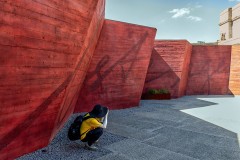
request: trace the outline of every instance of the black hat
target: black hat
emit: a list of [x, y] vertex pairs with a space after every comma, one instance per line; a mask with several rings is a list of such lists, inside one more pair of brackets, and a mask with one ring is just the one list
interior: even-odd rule
[[97, 106], [96, 104], [90, 113], [89, 111], [90, 116], [96, 117], [97, 118], [101, 118], [105, 116], [107, 114], [108, 108], [100, 105], [98, 103]]

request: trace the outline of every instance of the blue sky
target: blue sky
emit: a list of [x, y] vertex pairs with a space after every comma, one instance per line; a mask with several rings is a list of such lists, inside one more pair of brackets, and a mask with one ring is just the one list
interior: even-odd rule
[[156, 39], [185, 39], [192, 43], [197, 41], [214, 42], [219, 38], [219, 16], [222, 11], [228, 7], [232, 7], [238, 3], [240, 3], [240, 0], [106, 0], [106, 19], [109, 19], [136, 24], [153, 27], [157, 28], [157, 32]]

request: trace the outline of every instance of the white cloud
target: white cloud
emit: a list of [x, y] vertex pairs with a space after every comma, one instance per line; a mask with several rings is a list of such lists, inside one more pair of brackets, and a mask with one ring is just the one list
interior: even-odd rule
[[186, 15], [190, 14], [190, 9], [186, 8], [183, 8], [179, 9], [174, 9], [170, 11], [169, 12], [169, 13], [173, 13], [172, 19], [173, 18], [178, 18], [183, 16]]
[[[191, 8], [182, 8], [178, 9], [174, 9], [168, 12], [173, 14], [172, 17], [173, 18], [175, 19], [178, 18], [184, 17], [190, 20], [197, 22], [202, 21], [202, 18], [201, 17], [193, 16], [192, 16], [191, 12], [195, 9]], [[201, 8], [202, 6], [198, 4], [194, 7], [197, 8]]]
[[228, 1], [235, 2], [240, 2], [240, 0], [230, 0]]
[[202, 21], [202, 18], [200, 17], [192, 16], [188, 16], [187, 18], [194, 21], [199, 22], [197, 21]]

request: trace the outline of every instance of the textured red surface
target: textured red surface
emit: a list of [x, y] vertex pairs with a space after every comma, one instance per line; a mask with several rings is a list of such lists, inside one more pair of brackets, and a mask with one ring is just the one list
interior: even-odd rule
[[192, 46], [188, 41], [184, 40], [166, 40], [161, 41], [159, 40], [154, 42], [154, 48], [152, 53], [151, 60], [148, 70], [146, 79], [143, 93], [147, 92], [148, 89], [168, 89], [171, 93], [171, 97], [176, 98], [182, 96], [185, 94], [186, 87], [188, 74], [188, 69], [190, 61], [191, 52]]
[[229, 93], [229, 78], [230, 74], [231, 54], [231, 46], [193, 46], [193, 50], [191, 58], [189, 77], [188, 78], [187, 95], [225, 95]]
[[32, 151], [47, 145], [69, 116], [73, 112], [78, 93], [84, 79], [89, 63], [97, 42], [103, 22], [104, 16], [104, 0], [84, 0], [80, 1], [76, 0], [67, 1], [51, 0], [37, 0], [33, 1], [25, 0], [9, 0], [5, 1], [0, 1], [0, 51], [1, 55], [0, 60], [0, 101], [1, 105], [0, 110], [0, 159], [12, 159], [21, 155]]
[[74, 112], [84, 111], [88, 111], [97, 103], [105, 105], [112, 109], [132, 107], [138, 105], [140, 99], [149, 62], [156, 32], [156, 29], [152, 28], [108, 20], [105, 20], [98, 44], [93, 56], [87, 75], [80, 93], [76, 107]]
[[231, 60], [230, 75], [229, 85], [230, 93], [234, 94], [235, 95], [240, 95], [240, 45], [236, 45], [232, 46]]
[[[154, 38], [157, 30], [153, 28], [107, 20], [104, 21], [104, 10], [105, 0], [74, 0], [68, 1], [50, 0], [0, 0], [0, 105], [0, 159], [11, 159], [43, 147], [49, 143], [73, 111], [76, 105], [75, 112], [88, 111], [97, 103], [103, 104], [113, 109], [126, 108], [138, 105], [144, 87], [144, 92], [149, 88], [164, 88], [169, 89], [173, 97], [179, 97], [184, 95], [221, 94], [240, 94], [240, 72], [240, 46], [193, 46], [184, 40], [176, 41], [156, 41], [154, 45]], [[149, 66], [150, 56], [151, 61]]]
[[67, 90], [66, 95], [60, 109], [55, 126], [55, 129], [52, 135], [52, 139], [54, 137], [56, 133], [64, 124], [64, 123], [67, 119], [73, 112], [78, 98], [79, 93], [86, 75], [87, 70], [88, 70], [91, 59], [97, 44], [100, 34], [104, 22], [105, 4], [105, 0], [99, 0], [94, 13], [92, 17], [91, 22], [87, 31], [87, 35], [86, 35], [84, 43], [81, 50], [77, 65], [75, 68], [75, 74], [71, 82], [68, 86]]

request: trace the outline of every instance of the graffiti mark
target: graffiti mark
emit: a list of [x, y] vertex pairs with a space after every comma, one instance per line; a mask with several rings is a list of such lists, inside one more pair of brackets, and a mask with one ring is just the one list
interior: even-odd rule
[[121, 73], [122, 77], [121, 75], [123, 82], [124, 84], [125, 82], [125, 81], [127, 78], [127, 74], [126, 74], [123, 66], [121, 66], [121, 71], [122, 75]]
[[[221, 57], [221, 59], [217, 61], [212, 61], [208, 56], [206, 61], [206, 59], [204, 59], [204, 66], [201, 66], [202, 68], [203, 69], [198, 72], [196, 72], [195, 73], [194, 68], [196, 68], [193, 63], [190, 65], [190, 69], [191, 67], [189, 78], [192, 78], [196, 76], [200, 76], [202, 81], [202, 82], [198, 88], [198, 89], [202, 90], [197, 94], [208, 94], [208, 95], [212, 94], [211, 83], [211, 82], [214, 78], [214, 75], [221, 73], [228, 74], [228, 79], [226, 79], [226, 86], [223, 85], [222, 88], [226, 88], [224, 93], [227, 94], [228, 92], [228, 86], [230, 70], [230, 60], [226, 64], [226, 59], [229, 59], [226, 57]], [[217, 62], [217, 66], [215, 67], [211, 66], [211, 64], [216, 64]], [[206, 73], [207, 75], [206, 74], [203, 78], [203, 73]]]
[[[110, 61], [110, 57], [109, 55], [105, 55], [100, 61], [97, 65], [94, 71], [90, 72], [86, 79], [87, 82], [91, 79], [95, 77], [96, 79], [93, 83], [89, 84], [89, 87], [90, 91], [94, 91], [95, 90], [101, 86], [104, 79], [107, 76], [112, 72], [115, 67], [120, 66], [122, 75], [121, 76], [123, 80], [124, 83], [125, 81], [129, 75], [130, 74], [138, 55], [143, 43], [145, 42], [148, 35], [148, 33], [146, 32], [137, 43], [130, 48], [127, 52], [123, 54], [121, 58], [117, 60], [114, 64], [104, 71], [102, 71], [105, 65]], [[130, 67], [129, 68], [125, 70], [123, 67], [124, 64], [128, 64], [126, 63], [130, 63]]]

